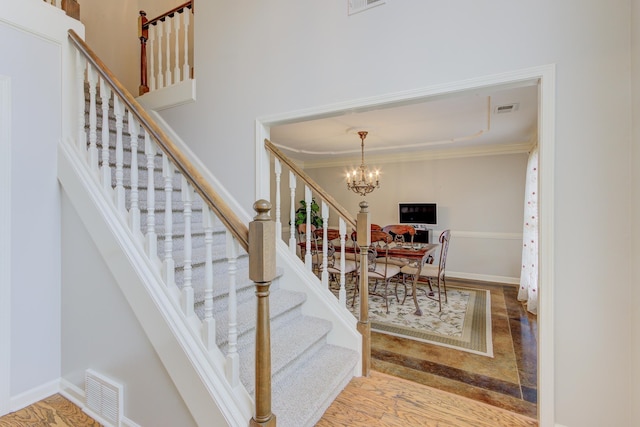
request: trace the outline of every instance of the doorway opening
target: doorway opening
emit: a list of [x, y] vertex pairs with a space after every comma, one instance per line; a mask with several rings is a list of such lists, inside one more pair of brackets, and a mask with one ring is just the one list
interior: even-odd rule
[[259, 118], [256, 135], [257, 169], [256, 198], [269, 198], [269, 182], [268, 178], [269, 159], [262, 145], [265, 138], [270, 139], [271, 131], [279, 126], [290, 124], [300, 124], [324, 118], [331, 118], [374, 111], [384, 114], [385, 110], [447, 98], [459, 97], [466, 93], [486, 93], [493, 90], [532, 86], [538, 91], [536, 136], [539, 148], [539, 216], [540, 220], [539, 243], [539, 304], [537, 320], [538, 328], [537, 365], [538, 379], [538, 418], [540, 425], [552, 425], [554, 409], [553, 350], [553, 255], [552, 251], [553, 221], [553, 189], [555, 90], [555, 67], [550, 65], [533, 68], [473, 79], [384, 96], [353, 101], [301, 111]]

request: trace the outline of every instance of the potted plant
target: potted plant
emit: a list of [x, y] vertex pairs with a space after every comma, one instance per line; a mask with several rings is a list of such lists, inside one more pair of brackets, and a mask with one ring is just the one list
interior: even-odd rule
[[[310, 209], [311, 213], [311, 225], [318, 229], [322, 228], [323, 224], [323, 221], [319, 213], [320, 208], [317, 202], [312, 198]], [[305, 200], [299, 200], [300, 207], [296, 210], [295, 215], [295, 223], [296, 227], [302, 224], [307, 224], [307, 205]]]

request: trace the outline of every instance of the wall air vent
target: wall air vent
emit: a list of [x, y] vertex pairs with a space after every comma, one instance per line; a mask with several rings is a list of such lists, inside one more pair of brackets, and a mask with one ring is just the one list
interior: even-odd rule
[[91, 370], [87, 370], [85, 376], [85, 395], [86, 405], [85, 412], [103, 424], [110, 426], [120, 426], [122, 408], [123, 404], [123, 390], [122, 386]]
[[380, 5], [385, 4], [386, 0], [348, 0], [348, 15], [352, 15], [363, 11]]
[[518, 110], [519, 104], [517, 103], [511, 103], [513, 104], [508, 104], [496, 106], [494, 110], [495, 115], [496, 114], [500, 114], [512, 112]]

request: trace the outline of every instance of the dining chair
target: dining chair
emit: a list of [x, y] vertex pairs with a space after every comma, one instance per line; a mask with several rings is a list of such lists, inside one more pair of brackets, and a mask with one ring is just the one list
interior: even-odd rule
[[[344, 275], [353, 277], [356, 287], [358, 283], [357, 279], [358, 265], [357, 259], [354, 255], [353, 246], [350, 242], [354, 242], [350, 239], [345, 239], [345, 253], [344, 268], [341, 267], [341, 259], [343, 255], [342, 251], [336, 250], [336, 245], [340, 248], [340, 233], [338, 229], [327, 228], [327, 249], [326, 253], [327, 261], [327, 272], [329, 276], [329, 281], [332, 281], [339, 286], [341, 273], [344, 273]], [[318, 229], [314, 231], [314, 236], [316, 240], [316, 247], [323, 248], [323, 243], [324, 229]], [[323, 264], [321, 261], [319, 267], [320, 275], [324, 268]], [[323, 253], [320, 259], [322, 262], [322, 257], [326, 254]]]
[[307, 224], [304, 223], [297, 226], [298, 241], [300, 242], [300, 257], [304, 263], [305, 262], [306, 252], [306, 247], [307, 235], [309, 236], [310, 242], [310, 251], [312, 267], [312, 271], [317, 274], [319, 274], [319, 266], [322, 262], [322, 254], [318, 247], [317, 240], [315, 236], [316, 228], [312, 223], [309, 233], [307, 233]]
[[407, 236], [409, 236], [409, 240], [412, 246], [416, 232], [415, 228], [413, 226], [404, 224], [391, 224], [383, 227], [382, 230], [390, 234], [394, 239], [394, 241], [398, 242], [405, 243], [407, 239]]
[[[375, 279], [375, 284], [373, 290], [370, 294], [383, 297], [387, 314], [389, 313], [389, 308], [388, 299], [389, 295], [388, 290], [390, 282], [400, 274], [401, 266], [390, 262], [390, 258], [388, 253], [390, 243], [394, 242], [390, 234], [380, 230], [371, 230], [371, 243], [368, 249], [367, 260], [368, 258], [368, 280]], [[384, 288], [383, 293], [376, 292], [378, 281], [384, 282]], [[359, 289], [355, 287], [352, 305], [353, 307]], [[360, 255], [360, 249], [356, 244], [356, 252]]]
[[[426, 297], [438, 302], [440, 312], [442, 308], [442, 295], [444, 292], [444, 300], [447, 304], [446, 276], [445, 272], [448, 249], [450, 238], [450, 229], [442, 231], [439, 238], [440, 248], [440, 256], [438, 264], [433, 264], [425, 263], [420, 270], [420, 277], [418, 277], [418, 284], [420, 278], [425, 278], [429, 287], [430, 293], [423, 289], [416, 288], [416, 292], [419, 290], [425, 292]], [[409, 277], [413, 279], [418, 272], [419, 266], [414, 264], [407, 264], [401, 268], [402, 282], [405, 291], [402, 303], [403, 305], [408, 295], [406, 279]], [[437, 297], [435, 296], [434, 287], [437, 287]]]

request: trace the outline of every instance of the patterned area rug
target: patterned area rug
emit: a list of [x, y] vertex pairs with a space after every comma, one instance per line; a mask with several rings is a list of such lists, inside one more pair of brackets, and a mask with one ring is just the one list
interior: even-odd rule
[[[442, 311], [438, 312], [438, 303], [426, 297], [423, 292], [418, 292], [418, 301], [423, 313], [422, 317], [414, 315], [415, 307], [412, 298], [408, 296], [404, 304], [397, 303], [395, 295], [389, 296], [389, 315], [386, 311], [383, 298], [375, 295], [369, 295], [370, 318], [372, 330], [379, 332], [456, 349], [493, 358], [493, 349], [491, 331], [491, 312], [490, 291], [452, 286], [447, 286], [448, 303], [442, 303]], [[353, 308], [350, 297], [347, 306], [357, 318], [359, 311], [358, 297]], [[402, 302], [402, 292], [399, 287], [399, 297]]]

